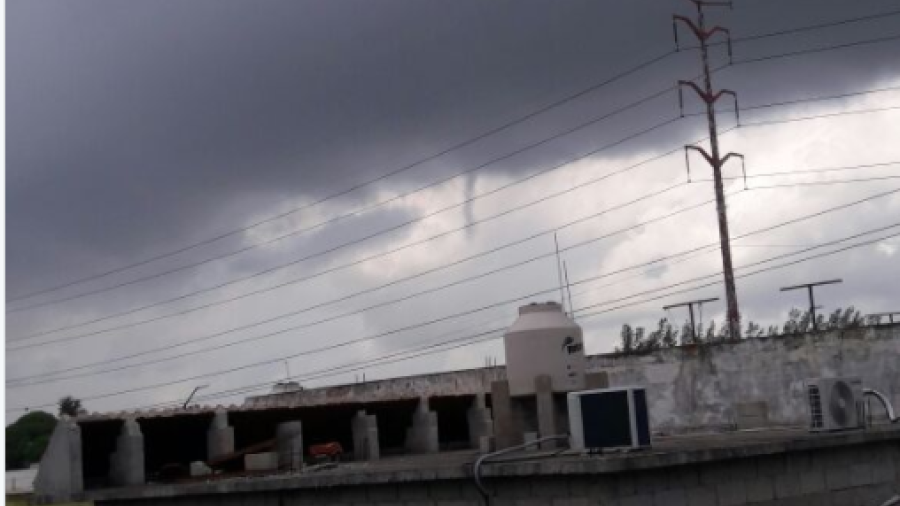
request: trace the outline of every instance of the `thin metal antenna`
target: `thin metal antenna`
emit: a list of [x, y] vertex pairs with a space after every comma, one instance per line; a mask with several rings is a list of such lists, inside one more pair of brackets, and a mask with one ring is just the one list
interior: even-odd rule
[[554, 239], [555, 249], [557, 268], [558, 279], [559, 283], [560, 299], [560, 303], [563, 308], [563, 312], [566, 313], [565, 309], [566, 303], [564, 292], [563, 275], [562, 269], [560, 261], [560, 252], [557, 232], [554, 232]]
[[286, 381], [289, 382], [291, 378], [289, 362], [286, 358], [283, 361], [285, 366], [286, 374]]
[[568, 295], [569, 315], [573, 320], [573, 322], [575, 318], [574, 313], [574, 306], [572, 300], [571, 287], [568, 276], [567, 265], [565, 261], [563, 261], [563, 267], [565, 282], [566, 290]]

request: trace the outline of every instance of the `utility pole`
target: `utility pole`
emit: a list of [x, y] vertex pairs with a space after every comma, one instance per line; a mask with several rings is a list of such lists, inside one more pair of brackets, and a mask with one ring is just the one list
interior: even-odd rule
[[[690, 318], [690, 325], [693, 339], [695, 343], [698, 341], [697, 331], [695, 322], [694, 309], [695, 305], [702, 310], [702, 304], [719, 300], [719, 298], [707, 298], [709, 299], [704, 299], [689, 301], [681, 303], [664, 306], [663, 309], [667, 311], [674, 308], [683, 307], [688, 306]], [[682, 344], [684, 344], [684, 340], [682, 335]]]
[[829, 280], [786, 287], [781, 287], [780, 292], [806, 288], [808, 292], [809, 304], [813, 330], [818, 331], [817, 323], [817, 319], [814, 292], [814, 287], [824, 285], [842, 283], [842, 279], [832, 279], [834, 280]]
[[732, 54], [730, 32], [726, 29], [716, 25], [707, 31], [704, 12], [704, 7], [732, 7], [731, 2], [717, 1], [689, 0], [697, 7], [697, 23], [683, 16], [673, 16], [673, 28], [675, 36], [676, 50], [678, 50], [678, 22], [685, 24], [698, 40], [701, 54], [703, 77], [703, 88], [698, 87], [693, 81], [679, 81], [679, 97], [683, 86], [690, 88], [705, 102], [711, 154], [696, 146], [686, 146], [686, 156], [688, 150], [698, 151], [712, 167], [716, 200], [727, 309], [726, 318], [731, 338], [740, 337], [740, 314], [734, 279], [729, 232], [722, 176], [722, 167], [730, 157], [744, 158], [740, 154], [729, 153], [722, 158], [719, 147], [715, 108], [715, 103], [724, 94], [732, 95], [737, 102], [736, 93], [724, 89], [714, 94], [709, 63], [708, 39], [717, 33], [723, 33], [727, 38], [729, 58]]

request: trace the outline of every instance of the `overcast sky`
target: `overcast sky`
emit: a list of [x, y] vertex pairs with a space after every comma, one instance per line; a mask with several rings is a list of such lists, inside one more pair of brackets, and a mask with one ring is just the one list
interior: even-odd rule
[[[488, 356], [503, 360], [500, 340], [314, 380], [305, 375], [508, 326], [522, 302], [559, 299], [552, 232], [377, 291], [378, 286], [556, 229], [571, 282], [575, 309], [616, 309], [584, 319], [588, 353], [612, 351], [623, 323], [653, 327], [668, 303], [724, 295], [720, 285], [665, 296], [664, 286], [722, 270], [718, 248], [579, 284], [583, 280], [717, 241], [714, 207], [709, 204], [645, 226], [640, 223], [712, 199], [709, 181], [687, 183], [683, 153], [660, 156], [706, 136], [703, 117], [679, 118], [677, 95], [672, 91], [531, 149], [525, 148], [697, 76], [700, 69], [697, 51], [673, 52], [671, 14], [693, 14], [688, 1], [434, 1], [412, 0], [119, 2], [86, 0], [12, 0], [7, 6], [7, 295], [15, 298], [126, 267], [241, 228], [246, 230], [180, 254], [7, 303], [7, 380], [102, 362], [142, 352], [142, 356], [69, 372], [56, 381], [7, 388], [7, 408], [43, 406], [71, 393], [93, 411], [139, 407], [183, 398], [195, 385], [208, 384], [207, 394], [284, 378], [284, 356], [390, 332], [371, 341], [289, 359], [290, 372], [308, 386], [425, 372], [479, 366]], [[722, 149], [745, 154], [748, 175], [900, 162], [900, 90], [759, 109], [752, 106], [900, 86], [900, 40], [893, 40], [749, 63], [740, 62], [768, 56], [900, 35], [897, 14], [825, 28], [734, 43], [735, 65], [715, 72], [715, 84], [739, 93], [744, 125], [721, 136]], [[824, 311], [852, 304], [867, 313], [900, 309], [900, 238], [894, 238], [738, 280], [742, 317], [764, 324], [780, 323], [791, 307], [805, 304], [803, 293], [779, 293], [779, 286], [839, 277], [845, 282], [818, 292]], [[750, 187], [856, 179], [869, 182], [743, 190], [742, 180], [728, 180], [729, 214], [733, 236], [898, 188], [900, 171], [900, 164], [750, 179]], [[892, 193], [824, 216], [734, 241], [737, 267], [893, 224], [900, 215], [900, 193]], [[893, 1], [737, 0], [734, 10], [711, 10], [708, 17], [741, 38], [897, 10]], [[643, 69], [455, 150], [449, 149], [653, 59]], [[369, 311], [357, 311], [538, 256], [540, 260]], [[758, 266], [765, 267], [900, 232], [893, 228]], [[760, 126], [756, 122], [883, 108], [887, 110]], [[735, 125], [727, 97], [718, 114], [722, 131]], [[724, 303], [705, 306], [702, 318], [721, 321]], [[467, 225], [472, 226], [374, 259], [365, 259]], [[155, 363], [104, 374], [67, 377], [147, 361]], [[691, 168], [695, 181], [711, 177], [698, 157]], [[728, 63], [723, 46], [712, 50], [713, 67]], [[600, 304], [638, 293], [628, 308]], [[204, 378], [189, 378], [267, 361], [271, 363]], [[631, 229], [575, 249], [570, 246], [625, 228]], [[700, 102], [688, 93], [687, 112], [699, 111]], [[258, 226], [250, 225], [297, 208], [301, 210]], [[740, 164], [729, 164], [726, 176], [740, 176]], [[259, 325], [254, 324], [312, 306], [317, 307]], [[588, 184], [601, 176], [632, 166], [629, 171]], [[242, 394], [209, 402], [241, 402]], [[190, 267], [241, 248], [246, 251]], [[687, 31], [681, 31], [683, 45], [694, 45]]]

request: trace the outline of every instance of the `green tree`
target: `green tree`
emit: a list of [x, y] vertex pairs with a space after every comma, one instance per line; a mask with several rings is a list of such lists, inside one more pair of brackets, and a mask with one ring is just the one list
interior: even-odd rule
[[66, 415], [71, 417], [75, 417], [81, 409], [81, 401], [71, 396], [65, 396], [59, 400], [58, 404], [59, 408], [59, 416]]
[[42, 411], [35, 411], [26, 414], [10, 425], [6, 427], [6, 463], [7, 469], [13, 469], [26, 468], [30, 465], [39, 461], [48, 443], [57, 420], [53, 415]]

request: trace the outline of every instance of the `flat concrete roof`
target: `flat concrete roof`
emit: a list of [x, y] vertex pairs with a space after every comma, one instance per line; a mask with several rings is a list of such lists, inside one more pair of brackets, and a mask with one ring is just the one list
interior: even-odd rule
[[[863, 430], [831, 433], [810, 433], [804, 429], [741, 431], [725, 433], [654, 438], [652, 448], [634, 452], [597, 455], [585, 455], [571, 451], [559, 452], [526, 452], [506, 456], [501, 460], [484, 467], [483, 476], [515, 476], [600, 474], [683, 465], [871, 443], [900, 441], [900, 425], [882, 425]], [[441, 480], [472, 479], [472, 465], [478, 456], [477, 452], [470, 450], [437, 454], [388, 457], [376, 462], [353, 462], [340, 464], [336, 467], [312, 472], [296, 472], [253, 477], [244, 476], [178, 484], [151, 484], [141, 487], [95, 490], [86, 492], [87, 498], [96, 501], [252, 492]]]

